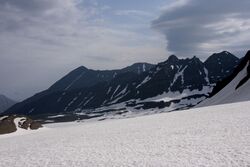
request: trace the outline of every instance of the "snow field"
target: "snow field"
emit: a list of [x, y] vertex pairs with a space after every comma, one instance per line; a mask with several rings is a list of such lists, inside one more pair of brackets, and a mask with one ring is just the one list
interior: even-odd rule
[[50, 124], [46, 130], [38, 131], [13, 137], [5, 137], [0, 136], [0, 166], [3, 167], [9, 166], [16, 167], [31, 166], [29, 167], [39, 166], [43, 167], [76, 166], [167, 166], [171, 167], [200, 166], [223, 166], [227, 167], [234, 166], [250, 166], [250, 101], [245, 102], [192, 109], [185, 111], [181, 111], [144, 116], [134, 118], [124, 119], [109, 120], [98, 122], [80, 123]]

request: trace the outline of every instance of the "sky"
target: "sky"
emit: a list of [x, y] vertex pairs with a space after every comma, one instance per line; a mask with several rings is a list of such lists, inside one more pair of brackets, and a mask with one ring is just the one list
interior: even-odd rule
[[243, 55], [249, 47], [250, 39], [250, 1], [244, 0], [237, 1], [233, 0], [0, 0], [0, 94], [4, 94], [13, 99], [20, 101], [42, 90], [46, 89], [59, 79], [72, 70], [82, 65], [92, 69], [117, 69], [139, 62], [157, 63], [166, 60], [170, 54], [174, 54], [180, 57], [191, 57], [195, 55], [204, 60], [213, 53], [226, 50], [238, 55]]

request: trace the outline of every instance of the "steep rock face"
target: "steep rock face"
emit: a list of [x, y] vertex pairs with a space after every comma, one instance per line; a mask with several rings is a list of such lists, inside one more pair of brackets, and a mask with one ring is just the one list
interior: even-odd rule
[[5, 96], [0, 94], [0, 113], [4, 112], [6, 110], [15, 104], [17, 103], [15, 101], [10, 99]]
[[143, 99], [156, 96], [165, 92], [178, 92], [182, 93], [186, 89], [192, 90], [196, 89], [201, 90], [204, 86], [208, 86], [209, 82], [206, 75], [206, 70], [203, 64], [199, 59], [195, 57], [191, 59], [179, 59], [175, 56], [171, 55], [167, 61], [160, 63], [150, 70], [148, 74], [144, 78], [136, 87], [137, 93], [135, 96], [138, 98]]
[[226, 77], [222, 80], [218, 82], [216, 86], [214, 88], [210, 96], [214, 96], [216, 94], [220, 91], [227, 85], [237, 76], [239, 72], [243, 70], [243, 69], [247, 64], [247, 63], [249, 60], [250, 56], [250, 52], [248, 51], [245, 57], [242, 59], [241, 60], [236, 67], [237, 68], [234, 68], [231, 74]]
[[[154, 66], [148, 65], [147, 69], [145, 63], [132, 65], [132, 66], [110, 73], [112, 71], [101, 71], [91, 70], [81, 67], [73, 71], [60, 80], [47, 90], [36, 95], [10, 108], [6, 113], [15, 113], [33, 115], [38, 115], [52, 113], [65, 113], [84, 112], [88, 111], [90, 113], [101, 107], [104, 111], [99, 112], [104, 113], [108, 107], [108, 111], [116, 109], [124, 109], [128, 111], [137, 111], [155, 108], [168, 108], [169, 111], [191, 107], [208, 97], [214, 83], [227, 76], [231, 73], [224, 73], [223, 71], [234, 70], [234, 63], [231, 65], [231, 69], [226, 66], [221, 66], [221, 64], [227, 63], [228, 59], [223, 59], [214, 63], [224, 70], [219, 70], [217, 76], [223, 76], [213, 78], [211, 73], [209, 63], [203, 63], [196, 57], [184, 59], [179, 59], [173, 55], [165, 61]], [[220, 57], [220, 53], [212, 57], [217, 60], [216, 56]], [[234, 57], [228, 57], [233, 59], [231, 62], [235, 62]], [[208, 59], [206, 62], [212, 61]]]
[[241, 62], [239, 66], [243, 66], [245, 65], [246, 70], [246, 74], [244, 78], [242, 78], [240, 82], [237, 84], [236, 89], [238, 89], [247, 82], [248, 82], [248, 81], [250, 77], [250, 52], [249, 50], [247, 54], [242, 60], [242, 64]]
[[230, 76], [219, 82], [213, 90], [211, 94], [211, 97], [206, 100], [197, 106], [199, 107], [212, 105], [216, 105], [220, 104], [237, 102], [250, 100], [250, 79], [249, 81], [250, 75], [250, 50], [246, 55], [241, 61], [237, 67]]
[[204, 63], [209, 72], [209, 78], [212, 83], [215, 83], [222, 80], [224, 78], [231, 74], [233, 69], [232, 67], [236, 67], [238, 64], [240, 60], [237, 57], [230, 53], [226, 51], [222, 51], [224, 52], [216, 53], [214, 54], [207, 59]]

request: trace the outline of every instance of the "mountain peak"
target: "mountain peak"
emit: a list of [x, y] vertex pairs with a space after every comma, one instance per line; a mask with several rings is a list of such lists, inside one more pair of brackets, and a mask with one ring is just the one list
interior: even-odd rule
[[239, 58], [234, 55], [231, 53], [227, 51], [223, 51], [219, 53], [213, 53], [205, 62], [205, 63], [213, 60], [214, 61], [220, 61], [222, 59], [226, 60], [226, 59], [230, 60], [229, 59], [233, 61], [239, 61]]
[[223, 51], [218, 53], [214, 53], [209, 57], [214, 58], [226, 58], [230, 57], [238, 59], [237, 58], [237, 57], [231, 53], [227, 51]]
[[167, 61], [174, 62], [178, 61], [179, 60], [177, 56], [173, 55], [170, 55]]
[[84, 66], [81, 66], [75, 69], [76, 70], [84, 70], [84, 71], [89, 69]]
[[195, 56], [193, 56], [190, 60], [189, 58], [190, 62], [195, 63], [202, 64], [201, 60], [197, 57]]
[[190, 59], [193, 60], [201, 60], [196, 56], [194, 56]]
[[230, 54], [232, 54], [230, 52], [226, 51], [222, 51], [221, 53], [229, 55]]

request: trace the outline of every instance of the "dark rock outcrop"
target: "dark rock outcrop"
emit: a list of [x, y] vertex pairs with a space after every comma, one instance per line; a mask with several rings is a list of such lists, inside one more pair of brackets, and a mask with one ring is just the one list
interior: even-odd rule
[[[9, 116], [1, 116], [0, 119], [0, 134], [5, 134], [14, 132], [19, 128], [25, 129], [26, 130], [36, 130], [42, 127], [42, 126], [39, 122], [33, 121], [33, 120], [29, 118], [24, 116], [11, 115]], [[15, 119], [17, 119], [19, 120], [15, 122]]]
[[9, 116], [5, 118], [4, 117], [1, 121], [0, 119], [0, 134], [5, 134], [15, 132], [17, 130], [16, 126], [14, 122], [14, 118], [16, 117], [13, 116]]

